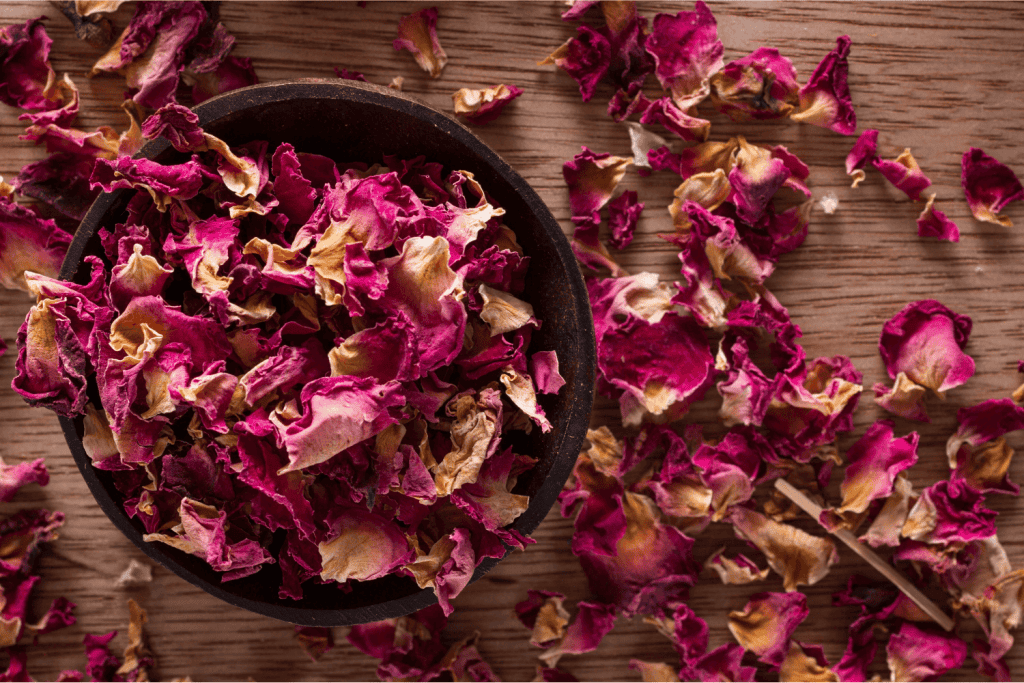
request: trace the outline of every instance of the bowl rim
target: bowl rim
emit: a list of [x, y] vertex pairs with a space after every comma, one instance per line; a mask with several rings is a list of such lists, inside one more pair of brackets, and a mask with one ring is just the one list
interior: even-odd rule
[[[596, 341], [587, 290], [565, 233], [534, 189], [506, 162], [480, 138], [454, 118], [403, 93], [372, 84], [334, 79], [294, 79], [254, 85], [217, 95], [193, 107], [201, 127], [248, 108], [298, 99], [335, 99], [380, 106], [425, 121], [468, 147], [488, 166], [498, 173], [533, 211], [566, 270], [574, 304], [573, 318], [579, 325], [579, 338], [575, 340], [582, 362], [573, 387], [578, 398], [571, 406], [560, 441], [551, 445], [552, 453], [578, 453], [585, 439], [593, 404], [596, 367]], [[148, 557], [198, 588], [236, 607], [293, 624], [312, 626], [336, 626], [366, 623], [405, 615], [434, 604], [438, 600], [430, 587], [381, 603], [348, 608], [320, 610], [265, 602], [232, 593], [198, 575], [143, 539], [117, 500], [112, 499], [85, 451], [74, 418], [59, 416], [60, 424], [71, 453], [95, 500], [115, 526]], [[550, 511], [573, 469], [575, 458], [556, 458], [539, 489], [531, 498], [528, 509], [510, 526], [526, 536], [534, 531]], [[102, 193], [89, 208], [70, 245], [58, 276], [62, 280], [72, 280], [80, 268], [88, 245], [109, 209], [130, 189]], [[168, 140], [158, 138], [146, 144], [134, 158], [151, 158], [171, 148]], [[507, 545], [503, 557], [485, 559], [477, 566], [469, 583], [475, 582], [510, 553]]]

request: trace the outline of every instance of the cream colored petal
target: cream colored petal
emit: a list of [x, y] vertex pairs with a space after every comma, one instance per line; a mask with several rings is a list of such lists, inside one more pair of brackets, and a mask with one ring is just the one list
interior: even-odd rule
[[479, 289], [483, 302], [480, 316], [490, 327], [492, 336], [514, 331], [532, 322], [536, 322], [532, 305], [510, 294], [481, 284]]

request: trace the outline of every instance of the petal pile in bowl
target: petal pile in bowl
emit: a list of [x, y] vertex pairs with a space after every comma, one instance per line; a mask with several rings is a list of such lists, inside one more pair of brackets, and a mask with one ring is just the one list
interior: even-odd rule
[[[226, 581], [247, 576], [276, 561], [281, 569], [280, 597], [302, 599], [302, 584], [311, 579], [342, 585], [398, 573], [434, 590], [446, 614], [480, 562], [531, 541], [507, 528], [527, 507], [530, 498], [512, 492], [518, 477], [537, 461], [514, 447], [520, 434], [552, 429], [536, 393], [557, 393], [563, 383], [554, 350], [528, 353], [532, 331], [542, 324], [521, 295], [529, 262], [497, 207], [471, 174], [425, 160], [384, 157], [383, 164], [338, 164], [326, 157], [257, 141], [233, 148], [200, 128], [195, 113], [171, 103], [147, 119], [142, 135], [167, 138], [185, 161], [169, 164], [141, 159], [99, 160], [90, 181], [105, 190], [134, 189], [124, 221], [98, 231], [105, 258], [86, 256], [92, 276], [76, 284], [29, 273], [26, 278], [38, 301], [21, 330], [15, 387], [28, 400], [66, 416], [85, 415], [84, 445], [96, 468], [108, 471], [125, 497], [125, 511], [145, 525], [146, 540], [164, 543], [206, 560]], [[96, 411], [88, 396], [93, 375], [102, 409]]]

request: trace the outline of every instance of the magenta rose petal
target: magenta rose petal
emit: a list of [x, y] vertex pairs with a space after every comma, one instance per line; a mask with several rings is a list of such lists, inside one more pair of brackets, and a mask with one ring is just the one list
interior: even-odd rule
[[894, 380], [901, 371], [912, 381], [931, 390], [938, 395], [967, 381], [974, 373], [974, 360], [963, 352], [971, 330], [971, 318], [954, 312], [935, 300], [911, 302], [885, 324], [879, 342], [880, 353], [890, 376]]
[[851, 41], [848, 35], [837, 37], [836, 48], [827, 54], [819, 64], [808, 81], [799, 91], [799, 107], [797, 112], [791, 114], [790, 119], [814, 124], [844, 135], [851, 135], [856, 129], [856, 118], [847, 81], [849, 68], [847, 58], [849, 54]]
[[1007, 217], [999, 214], [1012, 201], [1024, 200], [1024, 187], [1017, 176], [1009, 167], [977, 148], [972, 147], [962, 156], [962, 184], [968, 205], [974, 217], [978, 220], [1010, 227], [1013, 222]]

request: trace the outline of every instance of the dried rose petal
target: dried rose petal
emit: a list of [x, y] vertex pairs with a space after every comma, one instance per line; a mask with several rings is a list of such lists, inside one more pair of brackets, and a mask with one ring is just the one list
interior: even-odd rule
[[334, 647], [333, 630], [327, 627], [295, 626], [295, 637], [304, 653], [314, 662], [318, 661], [323, 655]]
[[143, 4], [138, 6], [130, 23], [108, 52], [93, 67], [91, 75], [106, 71], [123, 71], [134, 102], [146, 107], [157, 108], [174, 100], [189, 45], [198, 36], [201, 27], [208, 17], [206, 10], [200, 5], [187, 4], [173, 5], [163, 3]]
[[1016, 496], [1021, 492], [1018, 485], [1010, 481], [1008, 472], [1014, 451], [1001, 436], [993, 440], [974, 446], [967, 444], [961, 446], [956, 456], [956, 466], [950, 477], [951, 482], [960, 482], [976, 491], [983, 493], [1001, 492]]
[[729, 630], [743, 648], [757, 655], [758, 659], [774, 667], [780, 666], [785, 659], [789, 649], [789, 641], [797, 627], [809, 614], [805, 596], [800, 592], [784, 593], [765, 592], [752, 595], [742, 611], [733, 611], [729, 613]]
[[645, 682], [652, 681], [679, 682], [678, 674], [675, 668], [665, 663], [648, 662], [633, 658], [629, 662], [629, 668], [640, 672], [641, 680]]
[[903, 473], [896, 476], [893, 486], [893, 490], [877, 514], [868, 530], [860, 537], [861, 541], [869, 544], [875, 548], [884, 545], [894, 547], [900, 545], [900, 532], [904, 525], [910, 512], [911, 506], [915, 500], [912, 483]]
[[891, 635], [886, 650], [888, 664], [894, 680], [905, 681], [918, 681], [933, 680], [945, 672], [959, 667], [965, 662], [968, 645], [954, 635], [939, 632], [935, 629], [927, 627], [920, 628], [909, 623], [903, 623], [898, 633]]
[[24, 461], [14, 465], [7, 465], [0, 457], [0, 502], [11, 502], [17, 493], [23, 486], [34, 483], [45, 487], [49, 481], [49, 474], [45, 465], [45, 459], [41, 458], [30, 461]]
[[896, 187], [906, 193], [909, 198], [915, 201], [919, 199], [922, 191], [931, 185], [931, 181], [923, 173], [908, 147], [894, 160], [883, 159], [876, 157], [870, 160], [874, 167], [890, 182]]
[[603, 638], [614, 626], [617, 610], [611, 605], [586, 601], [580, 601], [577, 605], [577, 612], [568, 625], [561, 639], [538, 657], [547, 667], [554, 667], [564, 654], [581, 654], [595, 650]]
[[786, 591], [795, 591], [799, 585], [814, 585], [828, 573], [831, 565], [838, 561], [838, 554], [834, 543], [828, 538], [813, 536], [794, 527], [773, 521], [754, 511], [736, 505], [732, 510], [729, 519], [735, 525], [738, 535], [750, 541], [764, 553], [772, 569], [782, 576]]
[[923, 237], [927, 236], [951, 242], [958, 242], [960, 235], [958, 226], [943, 213], [934, 207], [935, 193], [928, 195], [926, 205], [917, 219], [918, 235]]
[[447, 623], [447, 618], [437, 604], [409, 615], [382, 621], [352, 626], [347, 636], [348, 641], [363, 653], [381, 660], [376, 674], [384, 681], [415, 679], [420, 680], [431, 680], [440, 673], [438, 664], [449, 648], [441, 644], [441, 633]]
[[927, 392], [927, 388], [917, 384], [908, 378], [906, 373], [901, 371], [897, 374], [894, 384], [891, 388], [883, 383], [876, 383], [873, 389], [875, 396], [875, 402], [889, 412], [904, 418], [924, 422], [930, 422], [924, 403], [924, 397]]
[[851, 187], [856, 187], [865, 179], [864, 164], [871, 163], [876, 159], [879, 130], [869, 129], [862, 132], [847, 156], [845, 163], [846, 172], [853, 180]]
[[52, 41], [47, 34], [42, 22], [45, 17], [27, 20], [23, 25], [15, 24], [3, 27], [0, 33], [0, 100], [6, 104], [24, 109], [50, 109], [54, 107], [53, 95], [49, 88], [55, 76], [48, 59]]
[[958, 563], [941, 576], [942, 582], [961, 607], [967, 609], [983, 628], [987, 637], [984, 660], [995, 662], [1004, 657], [1010, 650], [1014, 642], [1013, 632], [1020, 624], [1024, 616], [1018, 596], [1021, 586], [1021, 573], [1013, 571], [1007, 553], [996, 536], [970, 543], [960, 555]]
[[631, 158], [614, 156], [608, 153], [594, 153], [583, 145], [582, 152], [563, 165], [563, 175], [569, 191], [571, 216], [575, 218], [590, 218], [599, 223], [598, 211], [610, 200], [615, 188], [625, 175], [626, 168], [633, 162]]
[[929, 389], [941, 397], [947, 390], [965, 383], [974, 373], [974, 360], [963, 352], [971, 330], [971, 321], [969, 317], [957, 314], [935, 300], [921, 300], [907, 305], [884, 325], [879, 344], [880, 352], [890, 377], [895, 379], [901, 371], [912, 381]]
[[582, 101], [587, 102], [593, 97], [598, 83], [607, 72], [611, 59], [611, 44], [605, 35], [587, 26], [578, 26], [577, 36], [568, 40], [538, 65], [555, 64], [578, 82]]
[[710, 131], [710, 122], [689, 114], [677, 106], [670, 97], [663, 97], [649, 103], [640, 118], [640, 124], [648, 124], [657, 123], [686, 141], [697, 141], [702, 142], [706, 140]]
[[998, 438], [1010, 431], [1024, 429], [1024, 406], [1019, 406], [1009, 399], [991, 399], [969, 407], [961, 408], [957, 413], [958, 429], [947, 441], [947, 456], [951, 469], [957, 469], [958, 454], [962, 445], [976, 446]]
[[615, 249], [624, 249], [630, 244], [640, 215], [645, 206], [643, 202], [639, 202], [637, 192], [629, 189], [608, 203], [611, 232], [609, 242]]
[[962, 157], [962, 182], [967, 202], [974, 217], [978, 220], [1010, 227], [1013, 223], [1008, 217], [1000, 216], [999, 212], [1010, 202], [1024, 199], [1024, 188], [1015, 173], [1008, 167], [987, 154], [979, 148], [971, 147]]
[[834, 516], [826, 512], [820, 521], [827, 526], [843, 526], [849, 528], [859, 514], [865, 512], [874, 500], [887, 497], [892, 493], [897, 475], [917, 462], [917, 446], [920, 437], [915, 431], [902, 438], [895, 438], [893, 433], [894, 423], [879, 419], [865, 433], [847, 452], [847, 465], [840, 491], [843, 501]]
[[847, 81], [849, 68], [847, 60], [851, 43], [850, 36], [843, 35], [837, 38], [835, 49], [828, 53], [818, 65], [808, 81], [799, 91], [799, 110], [790, 116], [791, 120], [806, 122], [829, 129], [844, 135], [851, 135], [856, 129], [856, 118]]
[[841, 680], [838, 674], [830, 668], [822, 650], [821, 646], [810, 646], [791, 639], [786, 657], [780, 666], [779, 675], [779, 681], [809, 681], [836, 682]]
[[627, 616], [637, 613], [645, 613], [674, 600], [685, 599], [689, 589], [696, 581], [700, 569], [691, 556], [693, 541], [675, 528], [662, 523], [653, 501], [646, 497], [626, 491], [620, 504], [625, 523], [621, 536], [615, 544], [611, 555], [600, 554], [584, 549], [576, 551], [592, 591], [603, 601], [614, 606]]
[[752, 561], [741, 554], [734, 559], [726, 557], [723, 553], [725, 549], [724, 547], [712, 554], [705, 563], [705, 567], [714, 570], [719, 576], [723, 584], [734, 585], [740, 585], [763, 580], [767, 577], [770, 570], [767, 568], [761, 569]]
[[535, 590], [530, 589], [526, 599], [516, 604], [514, 609], [517, 617], [524, 626], [532, 632], [530, 644], [539, 647], [547, 647], [564, 637], [566, 625], [570, 622], [570, 616], [568, 612], [563, 606], [565, 595], [557, 592]]
[[723, 67], [723, 46], [717, 35], [717, 23], [706, 4], [699, 0], [695, 3], [693, 12], [681, 11], [674, 16], [670, 14], [659, 14], [655, 16], [646, 45], [648, 52], [653, 56], [656, 66], [655, 73], [664, 88], [671, 91], [673, 100], [681, 110], [686, 111], [710, 95], [710, 78]]
[[514, 85], [500, 84], [486, 89], [475, 89], [463, 88], [453, 93], [452, 97], [455, 114], [464, 118], [470, 123], [479, 125], [490, 122], [499, 116], [507, 104], [521, 95], [523, 91]]
[[717, 110], [728, 115], [734, 121], [764, 120], [787, 117], [798, 103], [799, 86], [796, 80], [796, 72], [790, 60], [780, 55], [778, 49], [767, 47], [759, 47], [752, 54], [727, 64], [711, 78], [711, 101]]
[[412, 53], [418, 65], [434, 79], [439, 77], [448, 60], [446, 55], [438, 40], [436, 29], [437, 28], [438, 12], [436, 7], [429, 7], [404, 17], [399, 21], [398, 32], [398, 37], [393, 44], [395, 51], [405, 49]]
[[903, 536], [910, 539], [942, 544], [958, 542], [966, 543], [978, 539], [988, 538], [996, 533], [994, 521], [997, 513], [984, 507], [982, 495], [969, 488], [952, 485], [947, 481], [940, 481], [921, 492], [920, 496], [910, 512], [901, 532]]
[[24, 273], [28, 270], [51, 277], [56, 277], [72, 236], [59, 227], [54, 220], [42, 218], [29, 209], [16, 204], [8, 197], [0, 197], [0, 285], [8, 289], [20, 289], [28, 291]]

